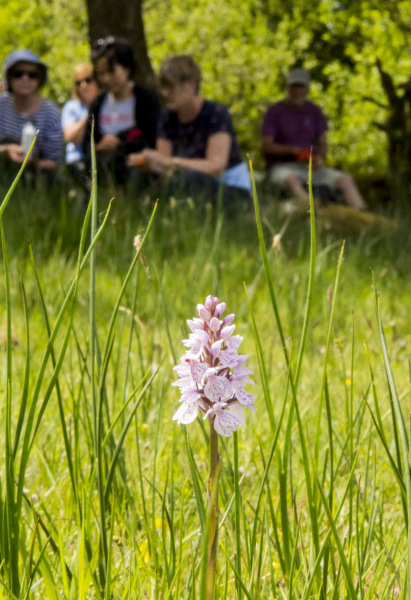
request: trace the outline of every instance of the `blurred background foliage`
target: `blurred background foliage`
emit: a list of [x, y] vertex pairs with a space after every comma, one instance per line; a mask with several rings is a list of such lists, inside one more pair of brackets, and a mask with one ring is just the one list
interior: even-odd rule
[[[286, 73], [291, 66], [303, 66], [310, 70], [313, 78], [311, 98], [321, 106], [330, 121], [329, 150], [330, 163], [345, 168], [358, 175], [381, 175], [387, 172], [387, 136], [375, 123], [386, 123], [391, 111], [376, 64], [377, 58], [391, 78], [399, 95], [405, 94], [411, 71], [411, 0], [320, 0], [316, 3], [304, 0], [245, 0], [233, 3], [229, 0], [211, 0], [201, 3], [196, 0], [144, 0], [144, 19], [150, 58], [156, 71], [164, 57], [180, 52], [191, 53], [199, 63], [203, 72], [202, 90], [204, 95], [227, 104], [231, 109], [243, 153], [249, 153], [258, 167], [262, 165], [259, 147], [259, 130], [267, 105], [282, 98]], [[72, 66], [87, 59], [89, 54], [87, 17], [84, 0], [36, 0], [29, 4], [19, 0], [10, 0], [2, 7], [0, 64], [12, 49], [27, 47], [38, 53], [49, 66], [50, 79], [45, 93], [60, 105], [69, 98]]]

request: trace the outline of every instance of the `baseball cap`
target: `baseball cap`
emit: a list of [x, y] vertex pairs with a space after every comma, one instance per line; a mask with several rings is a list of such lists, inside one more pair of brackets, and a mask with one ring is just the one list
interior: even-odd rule
[[302, 68], [295, 68], [290, 70], [286, 80], [287, 87], [294, 84], [299, 84], [309, 86], [310, 82], [310, 75], [308, 71]]

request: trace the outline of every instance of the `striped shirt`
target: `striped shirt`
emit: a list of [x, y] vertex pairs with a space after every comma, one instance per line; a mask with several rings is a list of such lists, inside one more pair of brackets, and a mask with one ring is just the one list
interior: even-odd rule
[[21, 143], [23, 127], [27, 122], [31, 122], [39, 133], [37, 138], [35, 147], [39, 154], [39, 158], [60, 161], [63, 149], [63, 137], [58, 108], [50, 101], [44, 98], [40, 107], [37, 112], [31, 115], [25, 115], [18, 112], [14, 105], [12, 96], [6, 92], [0, 95], [0, 143]]

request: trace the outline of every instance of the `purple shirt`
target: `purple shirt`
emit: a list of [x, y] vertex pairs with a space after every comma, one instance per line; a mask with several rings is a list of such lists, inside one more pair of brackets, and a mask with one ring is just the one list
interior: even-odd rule
[[[270, 106], [268, 109], [264, 119], [261, 132], [263, 136], [271, 137], [275, 143], [287, 145], [291, 145], [307, 149], [315, 148], [317, 141], [320, 137], [328, 128], [324, 114], [318, 106], [309, 101], [305, 101], [304, 105], [299, 109], [293, 108], [289, 106], [285, 99]], [[266, 154], [265, 157], [267, 169], [276, 164], [287, 162], [296, 161], [295, 155], [276, 156], [271, 154]]]

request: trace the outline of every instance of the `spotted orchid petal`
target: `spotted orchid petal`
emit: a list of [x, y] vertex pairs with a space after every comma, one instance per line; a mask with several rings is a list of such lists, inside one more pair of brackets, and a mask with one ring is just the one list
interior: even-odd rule
[[238, 348], [241, 343], [244, 337], [237, 335], [233, 336], [232, 336], [227, 340], [226, 341], [226, 345], [228, 350], [234, 351]]
[[238, 354], [234, 351], [224, 350], [222, 350], [219, 354], [218, 356], [221, 363], [224, 367], [235, 368], [239, 365], [239, 358]]
[[233, 403], [235, 404], [231, 404], [229, 408], [229, 412], [239, 420], [241, 425], [246, 426], [246, 423], [244, 415], [244, 409], [242, 405], [237, 403]]
[[207, 365], [204, 363], [195, 363], [194, 361], [190, 361], [191, 363], [189, 368], [191, 377], [195, 382], [200, 382], [202, 379], [204, 375], [207, 370]]
[[190, 329], [193, 333], [197, 331], [195, 330], [203, 329], [204, 325], [204, 321], [202, 319], [198, 318], [194, 318], [190, 320], [187, 320], [187, 323]]
[[235, 398], [239, 401], [241, 405], [246, 406], [254, 407], [254, 401], [256, 397], [255, 395], [249, 393], [243, 389], [239, 387], [235, 389], [234, 390]]
[[218, 402], [223, 400], [228, 399], [232, 396], [233, 391], [231, 385], [229, 381], [226, 377], [222, 376], [212, 376], [208, 381], [204, 387], [204, 395], [212, 402]]
[[230, 437], [232, 432], [237, 430], [237, 428], [241, 423], [239, 419], [229, 410], [223, 410], [216, 414], [214, 422], [214, 428], [218, 434], [224, 437]]
[[221, 333], [221, 337], [225, 340], [226, 340], [231, 336], [234, 331], [236, 327], [235, 325], [230, 325], [222, 328]]
[[198, 412], [198, 405], [196, 401], [191, 402], [183, 402], [173, 416], [173, 420], [177, 420], [178, 424], [188, 424], [192, 422], [197, 418]]

